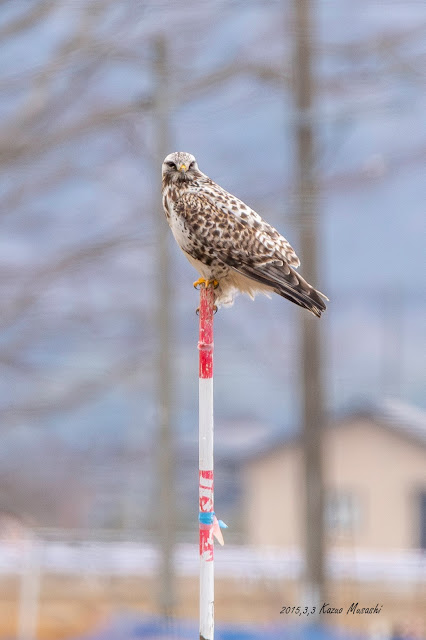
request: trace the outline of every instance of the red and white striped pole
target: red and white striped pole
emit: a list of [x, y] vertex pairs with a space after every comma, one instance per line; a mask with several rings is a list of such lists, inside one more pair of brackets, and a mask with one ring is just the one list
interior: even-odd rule
[[200, 562], [200, 640], [213, 640], [214, 634], [214, 553], [213, 530], [215, 522], [214, 508], [213, 443], [214, 424], [213, 419], [213, 351], [214, 347], [213, 338], [214, 292], [212, 284], [205, 286], [201, 283], [200, 290], [199, 321], [199, 341], [198, 345], [199, 353], [199, 540]]

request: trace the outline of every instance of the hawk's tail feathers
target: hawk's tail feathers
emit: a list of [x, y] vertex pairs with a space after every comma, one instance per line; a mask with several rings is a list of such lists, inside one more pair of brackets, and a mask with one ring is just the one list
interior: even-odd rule
[[[266, 264], [256, 268], [250, 265], [244, 265], [244, 274], [263, 284], [269, 286], [278, 294], [296, 304], [308, 310], [319, 318], [322, 312], [326, 310], [326, 306], [324, 300], [329, 300], [326, 296], [312, 287], [303, 277], [292, 268], [286, 265], [285, 272], [281, 266]], [[239, 271], [243, 271], [240, 266]]]
[[[321, 296], [323, 295], [312, 287], [309, 292], [298, 293], [295, 289], [287, 287], [280, 287], [275, 289], [275, 292], [283, 297], [308, 310], [316, 316], [321, 317], [322, 312], [326, 310], [326, 306]], [[324, 296], [325, 299], [328, 299]]]
[[291, 300], [300, 306], [305, 308], [318, 317], [327, 309], [324, 300], [328, 301], [327, 297], [313, 287], [298, 273], [294, 269], [290, 267], [290, 273], [278, 281], [278, 287], [274, 290], [280, 295]]

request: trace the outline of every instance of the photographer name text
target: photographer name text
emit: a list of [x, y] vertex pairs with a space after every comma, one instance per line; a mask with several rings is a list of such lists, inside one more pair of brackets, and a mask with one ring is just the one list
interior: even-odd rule
[[378, 603], [373, 606], [360, 606], [358, 602], [354, 602], [348, 607], [335, 607], [330, 604], [325, 602], [321, 607], [317, 607], [313, 606], [309, 607], [305, 606], [283, 606], [281, 609], [280, 614], [301, 616], [306, 616], [318, 614], [323, 615], [366, 615], [379, 615], [384, 605]]

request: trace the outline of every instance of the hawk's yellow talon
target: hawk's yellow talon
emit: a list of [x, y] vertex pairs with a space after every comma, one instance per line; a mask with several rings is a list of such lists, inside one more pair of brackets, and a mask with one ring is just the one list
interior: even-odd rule
[[193, 283], [194, 288], [198, 288], [201, 286], [205, 286], [203, 287], [207, 288], [211, 285], [213, 285], [214, 290], [215, 289], [219, 286], [219, 282], [217, 280], [213, 279], [208, 280], [203, 278], [199, 278], [198, 280]]
[[193, 283], [194, 288], [199, 288], [199, 286], [204, 285], [205, 285], [206, 281], [205, 279], [201, 278], [198, 279], [198, 280]]

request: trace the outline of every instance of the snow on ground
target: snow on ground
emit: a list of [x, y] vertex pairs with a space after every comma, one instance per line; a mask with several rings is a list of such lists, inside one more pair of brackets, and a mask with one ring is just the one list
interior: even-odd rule
[[[144, 575], [148, 576], [156, 573], [159, 560], [159, 550], [152, 544], [132, 542], [66, 542], [38, 541], [31, 543], [2, 542], [0, 548], [0, 574], [14, 574], [22, 571], [25, 566], [40, 566], [41, 572], [59, 574]], [[329, 576], [336, 579], [350, 578], [362, 581], [377, 581], [426, 583], [426, 553], [420, 550], [395, 550], [390, 552], [351, 550], [332, 551], [328, 556], [327, 565]], [[215, 555], [215, 572], [218, 577], [229, 577], [247, 580], [300, 579], [303, 571], [303, 556], [297, 549], [257, 548], [246, 546], [226, 545], [223, 549], [218, 549]], [[180, 544], [176, 546], [175, 565], [177, 574], [184, 576], [198, 575], [199, 559], [197, 545]]]

